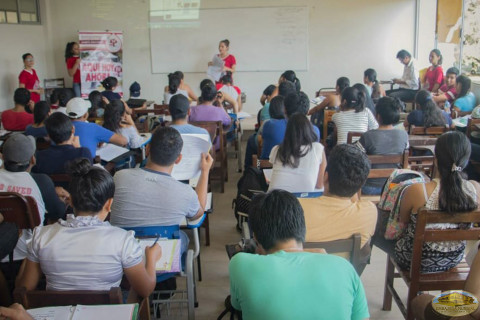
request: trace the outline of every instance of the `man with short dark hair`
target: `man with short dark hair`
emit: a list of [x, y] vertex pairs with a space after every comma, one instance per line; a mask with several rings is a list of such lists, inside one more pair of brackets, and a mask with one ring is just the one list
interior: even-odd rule
[[210, 136], [207, 130], [203, 128], [192, 125], [188, 123], [188, 118], [190, 107], [190, 103], [187, 97], [181, 94], [178, 94], [173, 96], [170, 100], [169, 105], [169, 109], [172, 120], [170, 127], [174, 128], [181, 134], [204, 134], [208, 136], [210, 141]]
[[256, 196], [253, 200], [249, 220], [254, 237], [258, 243], [258, 248], [262, 255], [243, 253], [236, 254], [232, 259], [229, 266], [231, 299], [232, 307], [242, 311], [243, 319], [365, 319], [369, 317], [368, 306], [361, 280], [351, 264], [345, 259], [332, 255], [308, 252], [303, 252], [303, 243], [305, 239], [305, 221], [302, 208], [296, 198], [291, 193], [281, 190], [275, 190], [270, 193]]
[[[174, 166], [182, 160], [182, 153], [183, 141], [180, 134], [176, 129], [168, 127], [157, 128], [153, 134], [150, 143], [146, 146], [149, 156], [146, 167], [121, 170], [114, 175], [115, 187], [115, 192], [111, 215], [111, 224], [120, 227], [152, 226], [161, 225], [179, 225], [184, 218], [191, 219], [196, 219], [202, 216], [206, 207], [209, 171], [213, 161], [212, 157], [208, 154], [202, 154], [201, 165], [201, 173], [195, 191], [188, 185], [175, 180], [171, 175]], [[182, 247], [188, 246], [188, 238], [182, 232]]]
[[[325, 190], [323, 196], [316, 198], [303, 198], [299, 200], [304, 210], [307, 229], [306, 238], [308, 242], [314, 242], [329, 241], [349, 238], [356, 233], [361, 233], [361, 246], [369, 249], [369, 241], [374, 232], [377, 219], [377, 209], [370, 201], [358, 200], [357, 193], [366, 182], [370, 169], [370, 163], [366, 154], [355, 146], [346, 144], [337, 145], [331, 152], [324, 177], [324, 186]], [[369, 252], [365, 252], [365, 257], [369, 257]]]
[[37, 161], [35, 167], [33, 167], [32, 171], [38, 173], [44, 173], [49, 175], [54, 174], [61, 174], [66, 173], [66, 164], [75, 159], [86, 158], [92, 163], [92, 156], [88, 148], [80, 147], [79, 137], [74, 135], [76, 130], [68, 116], [62, 113], [58, 112], [49, 116], [45, 121], [45, 127], [50, 138], [54, 143], [47, 149], [37, 151], [36, 156]]
[[32, 113], [28, 113], [26, 110], [30, 100], [30, 93], [27, 89], [23, 88], [19, 88], [15, 90], [14, 97], [14, 101], [15, 105], [13, 109], [5, 110], [2, 114], [1, 119], [4, 130], [15, 131], [24, 131], [27, 126], [34, 123], [34, 118]]
[[389, 90], [386, 91], [387, 96], [396, 97], [404, 101], [410, 101], [414, 100], [416, 94], [419, 89], [419, 72], [416, 66], [416, 62], [409, 52], [405, 50], [400, 50], [397, 54], [397, 59], [404, 65], [404, 69], [402, 77], [401, 79], [396, 78], [392, 80], [394, 84], [398, 84], [400, 87], [399, 89]]

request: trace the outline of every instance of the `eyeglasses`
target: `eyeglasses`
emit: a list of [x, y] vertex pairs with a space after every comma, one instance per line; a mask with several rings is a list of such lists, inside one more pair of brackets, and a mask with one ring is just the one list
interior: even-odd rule
[[26, 61], [24, 62], [32, 62], [35, 60], [32, 58], [28, 58], [24, 60]]

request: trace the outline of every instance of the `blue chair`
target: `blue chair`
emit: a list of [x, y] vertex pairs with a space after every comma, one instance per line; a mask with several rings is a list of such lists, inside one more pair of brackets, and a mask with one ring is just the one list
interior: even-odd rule
[[[188, 308], [188, 319], [190, 320], [195, 318], [194, 312], [195, 302], [195, 281], [193, 264], [194, 256], [194, 251], [190, 249], [187, 252], [185, 261], [185, 265], [181, 265], [181, 273], [165, 273], [157, 274], [157, 283], [161, 282], [173, 277], [178, 276], [186, 277], [186, 290], [160, 290], [152, 292], [152, 299], [154, 318], [157, 318], [158, 306], [159, 304], [166, 304], [168, 309], [172, 303], [186, 303]], [[134, 231], [136, 238], [151, 238], [159, 236], [163, 238], [174, 239], [180, 239], [180, 225], [174, 225], [172, 226], [152, 226], [130, 227], [126, 227], [123, 229]], [[171, 296], [176, 293], [181, 294], [181, 299], [162, 299], [160, 295], [166, 293]], [[186, 293], [186, 299], [184, 298]]]

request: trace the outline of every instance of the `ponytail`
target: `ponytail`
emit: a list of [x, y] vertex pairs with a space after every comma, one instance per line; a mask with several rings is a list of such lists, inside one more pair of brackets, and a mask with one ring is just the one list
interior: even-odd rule
[[169, 86], [168, 84], [169, 89], [169, 93], [174, 94], [176, 93], [179, 87], [181, 80], [181, 78], [175, 73], [170, 73], [168, 76], [169, 82]]
[[363, 92], [354, 87], [348, 87], [343, 90], [341, 95], [342, 99], [346, 101], [346, 104], [343, 110], [354, 109], [356, 113], [363, 111], [365, 108], [365, 98], [366, 98]]
[[112, 76], [105, 78], [101, 83], [105, 90], [112, 90], [113, 87], [117, 86], [118, 82], [118, 80], [114, 77], [110, 77]]

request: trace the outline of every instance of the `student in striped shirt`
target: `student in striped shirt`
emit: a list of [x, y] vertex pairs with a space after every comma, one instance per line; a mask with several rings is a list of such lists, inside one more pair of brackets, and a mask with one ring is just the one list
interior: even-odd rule
[[378, 128], [378, 124], [370, 110], [365, 107], [365, 97], [363, 92], [353, 87], [348, 87], [343, 90], [341, 94], [341, 101], [340, 112], [333, 115], [332, 120], [335, 125], [335, 129], [334, 133], [337, 139], [337, 145], [346, 143], [348, 132], [366, 132], [366, 131]]

